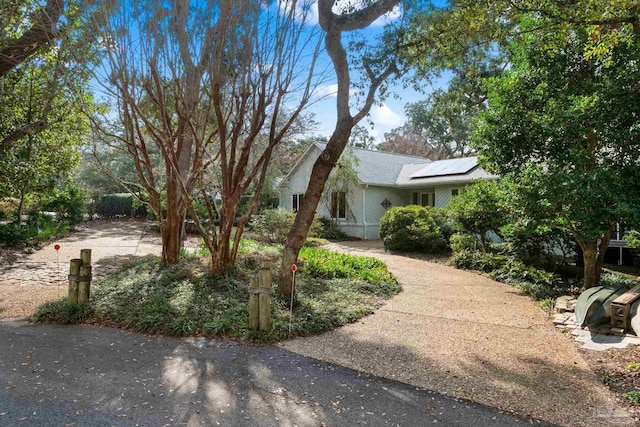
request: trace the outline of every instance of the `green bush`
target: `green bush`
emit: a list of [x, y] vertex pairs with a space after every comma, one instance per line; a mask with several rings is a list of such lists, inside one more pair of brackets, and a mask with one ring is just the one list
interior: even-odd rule
[[387, 211], [380, 221], [380, 235], [383, 241], [385, 249], [389, 250], [412, 251], [420, 251], [430, 253], [442, 252], [448, 250], [448, 239], [443, 232], [441, 225], [446, 223], [445, 217], [439, 208], [410, 205], [411, 206], [393, 207]]
[[47, 212], [55, 212], [59, 221], [68, 221], [74, 224], [82, 221], [84, 212], [86, 214], [86, 207], [87, 195], [85, 191], [69, 180], [62, 186], [57, 187], [44, 198], [42, 208], [39, 210]]
[[[283, 209], [271, 209], [263, 211], [261, 214], [253, 216], [250, 226], [257, 236], [257, 240], [269, 243], [276, 243], [283, 244], [295, 220], [296, 213]], [[309, 230], [309, 237], [315, 237], [321, 227], [320, 217], [316, 216]]]
[[320, 238], [335, 241], [344, 241], [349, 239], [348, 235], [342, 231], [336, 223], [330, 219], [324, 218], [320, 218], [321, 226], [317, 229], [316, 237]]
[[302, 273], [315, 278], [330, 279], [338, 278], [357, 279], [375, 283], [397, 283], [396, 279], [387, 269], [385, 264], [376, 258], [363, 256], [357, 256], [335, 252], [319, 248], [303, 247], [298, 255], [304, 260], [304, 265], [302, 269]]
[[113, 217], [117, 215], [131, 215], [133, 206], [133, 198], [132, 194], [119, 193], [115, 194], [107, 194], [99, 197], [97, 210], [99, 214], [105, 217]]
[[478, 239], [474, 235], [463, 233], [454, 233], [450, 238], [450, 245], [451, 249], [454, 253], [463, 251], [468, 250], [476, 250], [478, 245]]
[[498, 255], [488, 252], [483, 252], [475, 250], [463, 250], [455, 253], [450, 258], [448, 263], [454, 266], [454, 267], [462, 269], [479, 271], [487, 273], [491, 272], [500, 268], [505, 264], [506, 260], [504, 256]]
[[570, 291], [570, 285], [563, 282], [558, 275], [527, 265], [514, 259], [510, 259], [509, 262], [505, 263], [502, 267], [490, 273], [490, 276], [497, 281], [515, 286], [521, 289], [526, 293], [538, 300], [550, 299], [554, 299]]

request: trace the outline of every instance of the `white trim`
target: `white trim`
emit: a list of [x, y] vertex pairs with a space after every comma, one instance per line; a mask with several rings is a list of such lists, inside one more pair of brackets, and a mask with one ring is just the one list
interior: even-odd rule
[[363, 185], [363, 191], [362, 208], [362, 212], [363, 232], [363, 240], [367, 240], [367, 232], [366, 211], [366, 190], [368, 186], [369, 185]]

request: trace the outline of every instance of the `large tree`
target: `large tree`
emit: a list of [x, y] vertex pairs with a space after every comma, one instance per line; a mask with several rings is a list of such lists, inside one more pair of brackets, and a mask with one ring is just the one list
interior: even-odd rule
[[513, 47], [514, 65], [504, 76], [489, 80], [489, 108], [481, 113], [474, 138], [474, 145], [481, 154], [485, 166], [493, 172], [511, 176], [516, 183], [528, 189], [528, 201], [537, 213], [543, 212], [559, 226], [572, 234], [583, 250], [585, 287], [595, 286], [599, 281], [604, 255], [609, 243], [612, 230], [616, 223], [635, 224], [640, 210], [640, 158], [640, 108], [637, 101], [640, 91], [640, 52], [637, 48], [638, 39], [630, 37], [631, 43], [611, 44], [605, 54], [590, 58], [584, 57], [593, 40], [590, 28], [576, 27], [561, 33], [543, 33], [533, 30], [545, 26], [538, 18], [523, 21], [524, 36]]
[[[220, 272], [234, 263], [244, 226], [257, 205], [274, 149], [286, 137], [299, 130], [296, 124], [313, 92], [315, 79], [315, 64], [321, 40], [314, 30], [305, 26], [308, 9], [296, 1], [274, 4], [220, 1], [187, 3], [178, 0], [160, 4], [121, 1], [106, 9], [99, 27], [109, 47], [104, 85], [118, 111], [115, 128], [95, 120], [104, 134], [131, 155], [142, 186], [148, 194], [150, 206], [160, 220], [163, 245], [162, 264], [173, 264], [179, 261], [182, 227], [186, 212], [190, 211], [210, 251], [213, 271]], [[246, 213], [236, 219], [238, 203], [250, 189], [253, 195]], [[194, 210], [193, 201], [195, 197], [205, 204], [209, 225], [202, 222]], [[160, 154], [161, 168], [157, 167], [151, 156], [151, 145]]]
[[293, 226], [287, 237], [284, 247], [279, 285], [279, 293], [285, 295], [292, 294], [292, 278], [291, 265], [297, 262], [299, 252], [305, 240], [324, 190], [328, 178], [348, 143], [353, 129], [369, 112], [374, 102], [377, 92], [390, 76], [400, 73], [394, 52], [395, 38], [388, 36], [381, 45], [383, 51], [375, 50], [377, 61], [367, 55], [370, 51], [365, 51], [360, 63], [366, 82], [359, 86], [364, 92], [364, 101], [354, 115], [350, 107], [350, 92], [352, 88], [350, 64], [347, 52], [342, 41], [343, 34], [366, 28], [377, 19], [397, 6], [400, 0], [383, 0], [364, 2], [356, 6], [340, 9], [333, 0], [318, 0], [319, 24], [325, 34], [325, 47], [331, 59], [337, 80], [336, 108], [337, 114], [335, 128], [324, 150], [314, 164], [303, 202], [299, 209]]

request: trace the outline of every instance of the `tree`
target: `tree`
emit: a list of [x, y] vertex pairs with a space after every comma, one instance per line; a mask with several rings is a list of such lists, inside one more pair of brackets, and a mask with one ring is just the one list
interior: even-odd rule
[[326, 181], [349, 141], [353, 127], [365, 117], [371, 109], [377, 91], [391, 75], [400, 73], [393, 54], [393, 39], [386, 40], [387, 44], [382, 43], [382, 47], [388, 49], [378, 62], [364, 56], [362, 64], [368, 82], [363, 105], [355, 115], [351, 115], [350, 104], [351, 76], [347, 52], [342, 43], [342, 33], [359, 30], [367, 27], [378, 18], [391, 10], [398, 4], [400, 0], [380, 0], [363, 3], [360, 8], [348, 8], [342, 12], [333, 10], [334, 0], [318, 0], [319, 24], [325, 34], [325, 47], [331, 59], [336, 75], [338, 87], [336, 101], [337, 115], [335, 128], [324, 150], [314, 164], [305, 196], [284, 246], [279, 285], [279, 293], [285, 295], [292, 294], [292, 274], [290, 266], [297, 262], [298, 254], [305, 240], [322, 196]]
[[[244, 227], [257, 206], [274, 149], [283, 139], [301, 130], [295, 125], [313, 93], [315, 67], [320, 41], [315, 31], [305, 29], [306, 9], [295, 1], [272, 5], [255, 2], [212, 2], [189, 4], [177, 0], [162, 5], [120, 2], [116, 7], [106, 11], [99, 28], [110, 45], [106, 89], [114, 97], [123, 131], [101, 125], [103, 132], [127, 150], [134, 160], [139, 179], [149, 197], [149, 204], [160, 220], [163, 245], [162, 264], [178, 263], [183, 223], [186, 212], [190, 212], [211, 254], [212, 269], [218, 273], [234, 264]], [[201, 222], [192, 204], [196, 196], [205, 206], [210, 225]], [[252, 193], [247, 211], [237, 219], [236, 214], [241, 199], [250, 189]], [[150, 156], [149, 145], [154, 145], [161, 156], [161, 169], [156, 168]], [[166, 209], [161, 201], [166, 196]]]
[[0, 18], [0, 79], [6, 75], [17, 66], [26, 61], [45, 47], [50, 45], [57, 35], [57, 25], [64, 12], [65, 0], [47, 0], [43, 6], [40, 2], [27, 2], [19, 0], [11, 0], [2, 2], [2, 14]]
[[367, 128], [363, 126], [357, 124], [353, 127], [349, 141], [348, 146], [356, 148], [365, 149], [373, 149], [375, 146], [375, 137], [371, 136]]
[[447, 208], [452, 219], [456, 222], [468, 233], [479, 236], [482, 244], [482, 250], [486, 251], [488, 247], [489, 233], [492, 232], [499, 236], [501, 227], [505, 225], [506, 219], [506, 203], [507, 187], [496, 181], [483, 180], [475, 182], [463, 188], [457, 197], [452, 198]]
[[401, 127], [393, 129], [389, 132], [385, 133], [383, 142], [378, 145], [378, 150], [387, 152], [424, 157], [434, 160], [439, 159], [439, 153], [429, 146], [428, 142], [421, 133], [416, 131], [410, 123], [406, 123]]
[[[583, 250], [585, 287], [595, 286], [599, 281], [604, 255], [609, 243], [613, 227], [619, 222], [630, 226], [637, 223], [640, 204], [638, 185], [640, 177], [640, 161], [637, 155], [640, 149], [638, 103], [638, 81], [640, 76], [638, 38], [631, 38], [632, 43], [612, 44], [606, 57], [585, 58], [585, 50], [590, 45], [592, 36], [588, 28], [576, 27], [563, 34], [530, 33], [513, 46], [514, 66], [501, 77], [488, 80], [489, 108], [481, 113], [474, 137], [474, 145], [481, 154], [483, 163], [490, 171], [511, 176], [516, 183], [530, 190], [528, 201], [532, 209], [542, 210], [563, 229], [571, 233]], [[542, 26], [540, 19], [523, 20], [523, 31]]]
[[41, 198], [59, 182], [63, 181], [79, 161], [78, 146], [86, 142], [89, 129], [88, 121], [75, 107], [77, 101], [92, 106], [92, 98], [86, 91], [88, 80], [86, 73], [75, 65], [68, 49], [52, 49], [37, 56], [15, 68], [2, 78], [2, 102], [0, 106], [0, 167], [0, 197], [7, 197], [16, 201], [18, 218], [28, 205], [37, 209]]

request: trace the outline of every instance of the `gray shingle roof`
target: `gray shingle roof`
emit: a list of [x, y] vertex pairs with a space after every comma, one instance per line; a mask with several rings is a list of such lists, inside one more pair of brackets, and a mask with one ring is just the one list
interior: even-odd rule
[[[356, 168], [360, 181], [365, 184], [388, 186], [394, 186], [399, 175], [404, 166], [408, 164], [419, 164], [422, 168], [427, 163], [431, 162], [428, 158], [404, 155], [399, 154], [348, 147], [345, 151], [350, 150], [358, 160], [358, 164]], [[321, 150], [325, 150], [326, 144], [315, 143]]]

